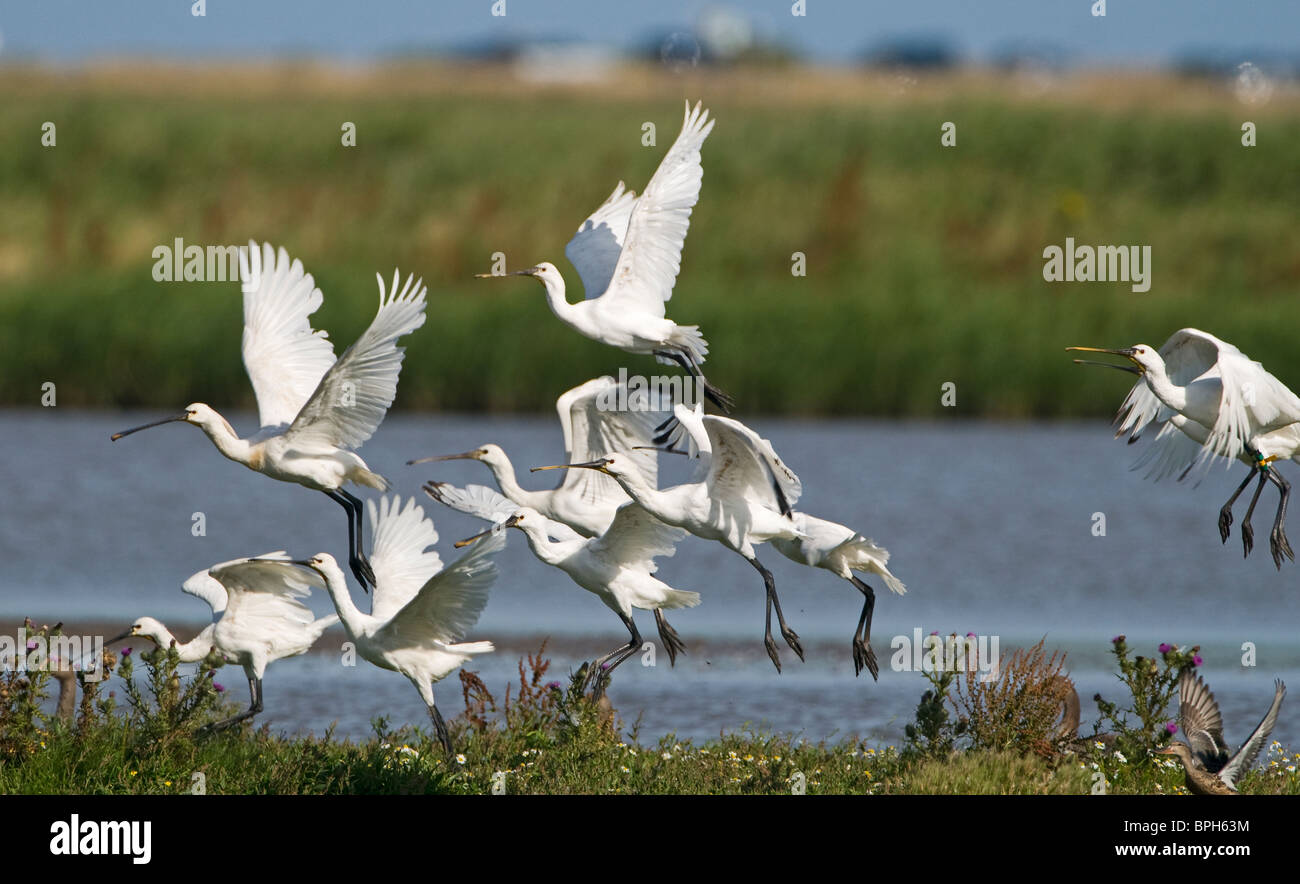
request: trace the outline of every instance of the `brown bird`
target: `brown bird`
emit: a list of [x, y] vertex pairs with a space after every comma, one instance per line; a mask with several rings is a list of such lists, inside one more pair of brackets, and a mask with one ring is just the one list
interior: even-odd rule
[[1248, 738], [1235, 753], [1229, 756], [1223, 734], [1222, 720], [1217, 702], [1205, 682], [1190, 670], [1185, 670], [1180, 679], [1179, 718], [1188, 743], [1175, 742], [1156, 753], [1177, 756], [1183, 764], [1187, 788], [1194, 794], [1237, 795], [1236, 783], [1253, 765], [1276, 723], [1286, 688], [1280, 679], [1275, 681], [1275, 696], [1267, 713]]

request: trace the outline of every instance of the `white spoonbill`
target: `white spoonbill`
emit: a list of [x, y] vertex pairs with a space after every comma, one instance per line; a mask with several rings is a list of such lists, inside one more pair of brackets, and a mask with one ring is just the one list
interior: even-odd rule
[[1202, 678], [1187, 669], [1180, 677], [1179, 719], [1188, 743], [1175, 742], [1156, 752], [1178, 756], [1183, 765], [1188, 789], [1195, 794], [1236, 794], [1238, 781], [1250, 770], [1276, 724], [1286, 689], [1281, 679], [1275, 681], [1275, 694], [1267, 713], [1242, 745], [1230, 756], [1224, 738], [1221, 714], [1214, 696]]
[[595, 538], [584, 538], [562, 523], [551, 520], [531, 508], [521, 507], [483, 486], [470, 486], [464, 490], [442, 483], [428, 482], [423, 488], [431, 497], [453, 508], [493, 523], [487, 534], [502, 527], [516, 527], [524, 533], [534, 554], [542, 561], [563, 571], [579, 586], [592, 593], [617, 614], [629, 632], [629, 641], [591, 663], [583, 689], [593, 684], [598, 698], [614, 669], [641, 647], [641, 638], [632, 615], [633, 608], [654, 611], [657, 627], [672, 664], [684, 645], [674, 629], [664, 619], [662, 610], [693, 607], [700, 603], [699, 593], [674, 589], [653, 576], [657, 569], [654, 558], [674, 555], [676, 544], [687, 532], [665, 525], [632, 501], [621, 507], [607, 531]]
[[[1109, 353], [1127, 358], [1132, 366], [1110, 366], [1137, 374], [1141, 377], [1128, 394], [1116, 419], [1119, 435], [1129, 434], [1132, 441], [1149, 423], [1171, 424], [1180, 432], [1161, 432], [1157, 437], [1161, 451], [1151, 457], [1168, 468], [1190, 453], [1186, 439], [1198, 443], [1197, 456], [1185, 466], [1205, 468], [1214, 456], [1249, 463], [1251, 471], [1219, 513], [1220, 537], [1226, 542], [1232, 519], [1230, 507], [1256, 473], [1260, 475], [1255, 501], [1267, 480], [1279, 487], [1280, 500], [1269, 542], [1275, 565], [1280, 568], [1284, 556], [1295, 558], [1283, 528], [1291, 484], [1271, 465], [1277, 459], [1297, 459], [1300, 449], [1300, 399], [1257, 361], [1253, 361], [1233, 345], [1201, 330], [1186, 328], [1175, 332], [1158, 351], [1145, 344], [1119, 349], [1076, 347], [1067, 349]], [[1248, 554], [1252, 544], [1247, 522], [1243, 524], [1243, 542]], [[1185, 420], [1172, 420], [1175, 413]]]
[[[549, 261], [508, 275], [533, 276], [544, 285], [549, 306], [558, 319], [587, 337], [634, 354], [654, 355], [663, 364], [678, 364], [699, 381], [709, 399], [724, 410], [731, 410], [731, 399], [708, 382], [701, 369], [709, 348], [697, 326], [681, 326], [666, 317], [665, 304], [672, 296], [692, 210], [698, 199], [703, 176], [700, 149], [715, 124], [698, 102], [693, 110], [687, 101], [682, 130], [639, 199], [620, 181], [608, 199], [585, 220], [564, 251], [582, 278], [587, 300], [569, 304], [563, 276]], [[497, 274], [478, 274], [485, 279]]]
[[165, 649], [175, 644], [181, 663], [200, 662], [214, 649], [229, 661], [243, 666], [250, 688], [250, 707], [245, 712], [207, 727], [216, 731], [253, 717], [263, 710], [262, 680], [267, 666], [273, 661], [305, 653], [327, 628], [340, 620], [334, 615], [316, 618], [302, 600], [310, 595], [311, 587], [323, 585], [315, 574], [293, 565], [282, 550], [258, 557], [238, 559], [195, 573], [183, 583], [182, 590], [209, 603], [213, 620], [188, 642], [179, 642], [161, 622], [151, 617], [138, 618], [126, 632], [109, 640], [108, 645], [133, 636], [146, 638]]
[[183, 421], [200, 427], [224, 456], [264, 475], [324, 492], [348, 512], [349, 564], [363, 588], [374, 579], [361, 547], [363, 512], [360, 500], [342, 488], [348, 482], [386, 491], [389, 481], [372, 471], [354, 451], [374, 434], [394, 399], [404, 351], [396, 341], [424, 325], [425, 287], [410, 276], [399, 292], [396, 271], [389, 292], [378, 275], [380, 305], [372, 324], [337, 361], [325, 331], [313, 331], [308, 317], [322, 304], [322, 294], [298, 260], [291, 261], [285, 250], [250, 243], [247, 253], [241, 250], [241, 269], [247, 285], [244, 297], [243, 359], [257, 399], [261, 429], [249, 438], [240, 438], [225, 418], [205, 403], [191, 403], [182, 414], [114, 434], [112, 440], [164, 423]]
[[345, 576], [331, 555], [323, 553], [300, 563], [315, 570], [322, 577], [344, 628], [360, 656], [376, 666], [405, 675], [420, 693], [444, 750], [450, 755], [452, 748], [449, 731], [434, 699], [432, 686], [477, 654], [492, 652], [494, 647], [490, 641], [462, 642], [463, 636], [477, 623], [498, 572], [492, 556], [506, 545], [504, 531], [485, 538], [444, 570], [439, 554], [429, 549], [439, 539], [433, 524], [412, 498], [403, 509], [401, 498], [382, 497], [377, 511], [369, 500], [374, 536], [370, 561], [376, 577], [371, 614], [362, 613], [351, 600]]
[[[606, 375], [570, 389], [557, 399], [556, 405], [564, 437], [566, 461], [588, 461], [616, 451], [625, 451], [650, 485], [657, 485], [657, 453], [649, 447], [656, 427], [668, 411], [658, 405], [659, 398], [634, 390]], [[562, 522], [584, 536], [595, 537], [607, 530], [618, 508], [631, 500], [616, 481], [606, 476], [589, 471], [570, 471], [555, 489], [529, 490], [519, 485], [512, 462], [498, 445], [489, 443], [467, 452], [412, 460], [409, 464], [466, 459], [478, 460], [489, 468], [503, 494], [516, 505], [530, 507], [549, 519]]]
[[852, 572], [860, 571], [879, 575], [889, 589], [900, 596], [906, 592], [906, 587], [887, 568], [890, 553], [870, 539], [843, 525], [795, 511], [792, 516], [795, 528], [802, 535], [795, 539], [774, 537], [771, 544], [787, 558], [801, 564], [822, 568], [849, 582], [864, 595], [864, 605], [853, 637], [852, 646], [855, 674], [860, 674], [864, 665], [878, 681], [878, 665], [875, 653], [870, 644], [870, 630], [876, 595], [872, 587]]
[[702, 538], [717, 541], [746, 559], [763, 577], [767, 600], [764, 645], [779, 673], [781, 664], [771, 632], [771, 615], [774, 607], [784, 640], [802, 661], [804, 655], [796, 633], [785, 622], [776, 593], [774, 577], [758, 560], [753, 546], [781, 537], [797, 542], [802, 536], [791, 517], [802, 488], [799, 479], [781, 460], [768, 441], [738, 421], [728, 418], [703, 414], [699, 405], [694, 411], [679, 403], [674, 409], [675, 422], [687, 432], [697, 450], [712, 452], [709, 458], [700, 458], [692, 481], [661, 490], [648, 484], [623, 453], [614, 453], [591, 462], [540, 467], [535, 469], [595, 469], [614, 477], [637, 503], [659, 520]]

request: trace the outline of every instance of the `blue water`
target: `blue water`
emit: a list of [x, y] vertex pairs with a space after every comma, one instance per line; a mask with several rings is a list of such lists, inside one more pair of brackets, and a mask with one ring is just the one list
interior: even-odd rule
[[[918, 630], [998, 635], [1003, 652], [1041, 639], [1065, 651], [1090, 723], [1095, 692], [1121, 700], [1107, 653], [1111, 636], [1124, 632], [1136, 653], [1152, 653], [1160, 641], [1202, 645], [1203, 669], [1223, 708], [1229, 741], [1243, 739], [1270, 702], [1274, 676], [1300, 686], [1296, 564], [1275, 570], [1267, 553], [1267, 532], [1276, 498], [1268, 490], [1255, 517], [1257, 548], [1244, 561], [1235, 531], [1226, 548], [1219, 540], [1214, 519], [1240, 475], [1216, 469], [1199, 488], [1145, 481], [1127, 469], [1134, 450], [1112, 441], [1105, 421], [1072, 424], [759, 420], [751, 420], [803, 479], [802, 510], [850, 525], [891, 550], [891, 569], [910, 589], [902, 598], [879, 589], [872, 637], [882, 664], [880, 682], [853, 675], [848, 643], [861, 605], [857, 591], [829, 573], [797, 566], [765, 547], [759, 557], [774, 571], [786, 615], [809, 651], [804, 664], [783, 648], [784, 671], [778, 676], [762, 649], [763, 599], [760, 578], [739, 556], [689, 537], [671, 559], [660, 559], [660, 576], [674, 587], [701, 591], [705, 603], [670, 618], [689, 648], [673, 669], [662, 654], [651, 668], [634, 656], [616, 676], [610, 694], [625, 723], [641, 720], [643, 734], [703, 738], [750, 723], [819, 740], [855, 733], [879, 743], [897, 743], [925, 685], [920, 674], [890, 670], [890, 639]], [[223, 459], [197, 430], [177, 423], [111, 443], [109, 434], [163, 415], [58, 410], [0, 412], [0, 434], [11, 441], [10, 474], [0, 518], [0, 625], [33, 619], [116, 627], [148, 613], [187, 637], [206, 617], [204, 604], [178, 591], [186, 576], [219, 561], [284, 548], [296, 555], [347, 553], [344, 514], [321, 493], [269, 480]], [[493, 639], [500, 652], [478, 658], [474, 667], [498, 696], [516, 676], [517, 659], [551, 636], [552, 678], [625, 641], [622, 625], [597, 599], [535, 560], [518, 535], [501, 556], [502, 576], [472, 639]], [[338, 736], [365, 737], [378, 714], [397, 724], [426, 721], [419, 697], [403, 677], [368, 666], [340, 666], [341, 633], [328, 633], [312, 655], [276, 663], [266, 676], [267, 720], [276, 731], [320, 733], [334, 721]], [[411, 457], [460, 451], [493, 440], [510, 452], [526, 486], [547, 487], [526, 468], [558, 460], [562, 444], [554, 419], [393, 414], [361, 453], [407, 495], [425, 481], [490, 482], [486, 469], [472, 461], [404, 467]], [[452, 541], [478, 531], [476, 522], [424, 499], [441, 535], [439, 550], [450, 559]], [[454, 675], [435, 689], [448, 716], [464, 708]], [[1300, 743], [1300, 725], [1286, 704], [1274, 737]], [[245, 690], [241, 673], [230, 667], [219, 676], [238, 697]], [[1257, 666], [1242, 666], [1242, 646], [1254, 643]], [[1106, 536], [1093, 536], [1094, 513], [1105, 514]], [[193, 536], [194, 513], [204, 513], [206, 536]], [[251, 430], [251, 416], [235, 414], [236, 429]], [[654, 639], [653, 619], [639, 621], [646, 639]], [[330, 604], [322, 593], [313, 606], [324, 613]], [[671, 458], [664, 479], [683, 466]]]

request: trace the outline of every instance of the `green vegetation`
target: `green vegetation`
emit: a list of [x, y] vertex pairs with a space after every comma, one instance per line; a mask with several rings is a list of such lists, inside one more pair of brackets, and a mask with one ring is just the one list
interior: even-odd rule
[[[548, 680], [545, 647], [520, 663], [518, 684], [507, 686], [500, 702], [473, 673], [461, 673], [465, 712], [449, 723], [458, 753], [449, 759], [426, 728], [392, 729], [383, 718], [373, 721], [375, 735], [364, 743], [279, 736], [248, 726], [205, 735], [199, 725], [237, 711], [234, 702], [221, 701], [209, 659], [194, 677], [179, 677], [175, 651], [158, 649], [139, 654], [145, 670], [141, 685], [127, 659], [105, 655], [106, 667], [125, 683], [126, 704], [120, 708], [105, 684], [87, 683], [74, 721], [60, 721], [40, 711], [49, 676], [39, 668], [0, 675], [0, 794], [22, 793], [259, 794], [481, 794], [500, 788], [510, 793], [731, 794], [1085, 794], [1104, 776], [1107, 793], [1184, 793], [1182, 770], [1173, 759], [1152, 756], [1132, 757], [1098, 740], [1057, 737], [1050, 718], [1025, 716], [1052, 688], [1060, 661], [1033, 648], [1007, 664], [982, 700], [959, 707], [975, 714], [949, 726], [968, 736], [952, 738], [943, 750], [870, 746], [854, 737], [832, 744], [744, 731], [698, 745], [670, 734], [656, 740], [643, 740], [635, 723], [629, 730], [605, 704], [594, 704], [580, 693], [581, 670], [567, 686]], [[1242, 785], [1245, 792], [1300, 794], [1299, 754], [1292, 757], [1275, 742]], [[1025, 724], [1017, 736], [999, 744], [989, 739], [1001, 722], [1017, 717]]]
[[[105, 79], [9, 71], [0, 119], [0, 175], [7, 196], [0, 222], [0, 403], [36, 406], [43, 381], [56, 381], [60, 405], [175, 407], [200, 398], [226, 407], [252, 405], [237, 353], [242, 315], [236, 283], [154, 283], [151, 251], [178, 238], [200, 246], [270, 239], [302, 260], [327, 296], [315, 320], [345, 346], [366, 325], [375, 305], [375, 272], [416, 271], [430, 286], [430, 322], [411, 339], [397, 406], [416, 409], [544, 411], [562, 389], [601, 372], [656, 372], [651, 359], [619, 355], [555, 323], [532, 280], [474, 281], [498, 250], [514, 268], [551, 258], [579, 286], [562, 253], [569, 234], [621, 177], [639, 192], [678, 130], [682, 94], [703, 95], [720, 123], [704, 149], [705, 177], [672, 307], [674, 319], [701, 325], [712, 345], [709, 375], [750, 413], [932, 415], [940, 413], [940, 384], [954, 381], [960, 413], [1015, 417], [1110, 414], [1125, 386], [1120, 376], [1073, 367], [1064, 346], [1158, 344], [1180, 326], [1197, 325], [1233, 341], [1292, 385], [1300, 382], [1292, 338], [1300, 319], [1300, 239], [1293, 195], [1300, 190], [1300, 112], [1283, 100], [1249, 109], [1196, 83], [1164, 81], [1135, 104], [1105, 98], [1137, 87], [1117, 78], [1105, 95], [1020, 98], [1010, 82], [929, 84], [909, 98], [888, 97], [874, 79], [848, 80], [823, 95], [813, 73], [778, 71], [763, 92], [722, 82], [645, 76], [645, 88], [601, 87], [582, 94], [522, 86], [507, 73], [418, 68], [384, 77], [312, 88], [312, 71], [165, 79], [145, 71]], [[1042, 249], [1069, 236], [1081, 244], [1150, 244], [1154, 285], [1143, 294], [1122, 283], [1044, 283]], [[1241, 147], [1240, 124], [1247, 117], [1259, 125], [1259, 147]], [[957, 122], [958, 147], [939, 147], [940, 123]], [[357, 147], [340, 146], [343, 121], [357, 124]], [[656, 122], [658, 146], [641, 147], [643, 121]], [[41, 146], [41, 124], [57, 123], [57, 147]], [[807, 256], [807, 277], [791, 276], [791, 254]]]

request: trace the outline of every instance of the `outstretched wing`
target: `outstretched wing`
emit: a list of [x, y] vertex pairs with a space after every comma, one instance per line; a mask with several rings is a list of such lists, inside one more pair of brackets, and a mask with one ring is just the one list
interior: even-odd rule
[[[463, 489], [441, 482], [427, 482], [422, 488], [430, 497], [451, 508], [491, 523], [496, 527], [519, 511], [520, 507], [493, 489], [480, 485], [468, 485]], [[550, 538], [561, 541], [584, 538], [566, 524], [538, 515], [543, 520]]]
[[1159, 431], [1134, 462], [1131, 469], [1136, 470], [1145, 469], [1144, 477], [1157, 481], [1176, 473], [1180, 482], [1189, 475], [1197, 464], [1204, 440], [1208, 437], [1209, 431], [1200, 424], [1164, 407], [1156, 419], [1160, 427]]
[[1206, 451], [1236, 459], [1253, 435], [1269, 432], [1300, 420], [1300, 399], [1259, 363], [1252, 360], [1231, 344], [1220, 341], [1218, 367], [1221, 380], [1221, 398], [1217, 421], [1206, 444]]
[[636, 502], [630, 501], [618, 509], [609, 527], [604, 534], [592, 540], [588, 549], [594, 554], [625, 565], [652, 573], [656, 570], [653, 559], [660, 556], [673, 556], [678, 542], [687, 535], [685, 530], [667, 525], [653, 516]]
[[1236, 783], [1253, 765], [1276, 724], [1281, 704], [1286, 692], [1285, 684], [1280, 679], [1275, 681], [1275, 696], [1267, 713], [1249, 737], [1219, 773], [1220, 779], [1232, 788], [1236, 788]]
[[352, 449], [359, 447], [374, 433], [394, 399], [404, 351], [397, 343], [399, 338], [421, 327], [425, 320], [425, 287], [410, 276], [398, 292], [399, 275], [395, 272], [391, 291], [386, 295], [383, 279], [379, 276], [380, 307], [370, 326], [324, 376], [286, 433], [286, 439], [298, 444], [309, 443]]
[[292, 422], [335, 361], [334, 351], [325, 331], [313, 331], [309, 318], [321, 305], [324, 297], [298, 259], [291, 260], [284, 247], [276, 252], [268, 242], [260, 247], [251, 240], [247, 249], [240, 248], [240, 264], [244, 287], [244, 327], [242, 341], [243, 360], [257, 400], [261, 427], [287, 426]]
[[601, 296], [608, 287], [622, 250], [632, 212], [637, 200], [633, 191], [626, 190], [624, 182], [620, 181], [608, 199], [587, 218], [565, 248], [566, 255], [577, 270], [583, 282], [586, 298], [590, 299]]
[[434, 643], [451, 644], [463, 638], [478, 620], [487, 602], [490, 590], [497, 576], [497, 568], [493, 556], [506, 545], [505, 531], [486, 534], [474, 543], [464, 555], [427, 581], [414, 597], [377, 634], [377, 638], [391, 637], [404, 645], [426, 646]]
[[698, 200], [702, 179], [701, 146], [715, 124], [698, 102], [693, 110], [687, 101], [683, 129], [632, 209], [622, 250], [604, 298], [609, 305], [662, 317], [666, 314], [664, 304], [670, 298], [680, 267], [680, 258], [692, 210]]
[[[217, 621], [228, 605], [228, 595], [224, 586], [217, 580], [209, 574], [209, 570], [205, 569], [192, 575], [182, 585], [182, 591], [201, 599], [210, 606], [213, 622]], [[271, 555], [283, 555], [282, 551]]]
[[[655, 428], [666, 416], [659, 397], [644, 390], [628, 391], [627, 386], [606, 375], [588, 382], [560, 397], [568, 404], [569, 443], [567, 453], [570, 462], [585, 463], [616, 452], [637, 468], [652, 487], [657, 485], [657, 453], [650, 449]], [[628, 496], [612, 477], [595, 470], [567, 470], [560, 487], [588, 503], [628, 501]]]
[[1224, 741], [1222, 720], [1218, 705], [1212, 693], [1199, 675], [1188, 669], [1181, 674], [1179, 685], [1179, 715], [1185, 738], [1194, 754], [1206, 770], [1212, 773], [1218, 772], [1228, 761], [1228, 752]]
[[754, 501], [789, 516], [802, 493], [801, 481], [781, 460], [769, 442], [737, 420], [708, 414], [702, 420], [710, 442], [711, 460], [707, 482], [714, 494], [733, 495]]
[[442, 559], [431, 547], [437, 542], [438, 536], [433, 523], [412, 497], [403, 508], [401, 497], [383, 496], [377, 508], [373, 500], [366, 501], [370, 519], [374, 529], [374, 539], [369, 560], [375, 577], [371, 616], [387, 620], [410, 601], [430, 577], [442, 569]]
[[212, 568], [208, 573], [223, 585], [229, 595], [229, 602], [223, 618], [261, 626], [271, 634], [277, 632], [285, 623], [304, 627], [313, 623], [314, 615], [302, 600], [310, 595], [312, 588], [323, 588], [323, 580], [314, 570], [290, 563], [284, 554], [276, 552], [265, 556], [232, 561]]

